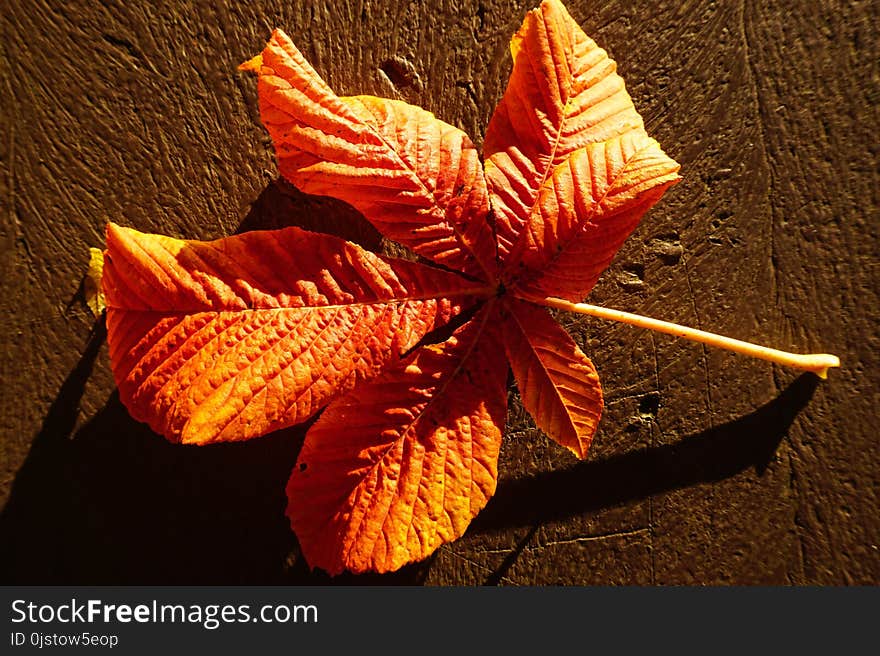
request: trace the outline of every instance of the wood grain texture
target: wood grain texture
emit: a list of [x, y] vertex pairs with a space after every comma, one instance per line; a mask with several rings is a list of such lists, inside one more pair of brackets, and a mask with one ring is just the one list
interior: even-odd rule
[[[761, 363], [628, 328], [560, 316], [601, 374], [607, 406], [588, 461], [582, 464], [538, 433], [513, 392], [496, 496], [461, 540], [441, 548], [434, 559], [387, 577], [337, 578], [334, 582], [827, 584], [880, 583], [879, 452], [874, 426], [878, 401], [877, 276], [877, 15], [870, 3], [761, 1], [570, 1], [571, 16], [614, 58], [648, 130], [681, 165], [683, 178], [649, 214], [591, 293], [591, 301], [786, 348], [837, 352], [844, 365], [822, 384]], [[374, 247], [377, 237], [342, 203], [304, 196], [277, 180], [268, 136], [260, 125], [254, 81], [235, 67], [261, 48], [273, 27], [283, 27], [338, 94], [377, 94], [416, 103], [471, 135], [477, 147], [512, 67], [506, 44], [533, 1], [447, 0], [421, 3], [361, 0], [163, 5], [12, 0], [3, 12], [0, 201], [2, 213], [3, 339], [0, 403], [0, 581], [37, 583], [326, 583], [326, 577], [308, 572], [284, 516], [284, 487], [304, 434], [294, 428], [248, 443], [199, 449], [171, 446], [128, 417], [115, 394], [101, 335], [76, 295], [91, 246], [100, 245], [106, 220], [179, 237], [211, 239], [245, 228], [275, 227], [283, 214], [313, 230], [317, 218]]]

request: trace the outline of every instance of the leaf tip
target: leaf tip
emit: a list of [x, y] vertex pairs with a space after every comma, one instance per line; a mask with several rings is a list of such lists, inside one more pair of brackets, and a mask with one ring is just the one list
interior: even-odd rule
[[90, 259], [89, 261], [89, 265], [90, 271], [93, 267], [99, 269], [103, 268], [103, 252], [101, 249], [94, 247], [90, 247], [89, 250]]
[[263, 59], [262, 54], [259, 54], [244, 62], [238, 66], [238, 70], [255, 73], [259, 73], [263, 64]]
[[126, 246], [131, 242], [132, 233], [137, 232], [112, 222], [108, 222], [105, 229], [106, 254], [112, 259], [113, 255], [127, 250]]
[[108, 222], [105, 228], [105, 238], [108, 245], [113, 241], [121, 238], [126, 229], [119, 225], [113, 222]]

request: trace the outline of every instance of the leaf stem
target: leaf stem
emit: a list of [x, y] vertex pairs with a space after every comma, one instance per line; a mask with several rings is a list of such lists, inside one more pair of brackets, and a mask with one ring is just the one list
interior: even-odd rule
[[583, 303], [575, 303], [555, 297], [547, 297], [540, 299], [526, 299], [545, 306], [619, 322], [648, 329], [731, 351], [785, 366], [812, 372], [824, 379], [829, 368], [840, 366], [839, 357], [829, 354], [796, 354], [766, 347], [665, 321], [626, 312]]

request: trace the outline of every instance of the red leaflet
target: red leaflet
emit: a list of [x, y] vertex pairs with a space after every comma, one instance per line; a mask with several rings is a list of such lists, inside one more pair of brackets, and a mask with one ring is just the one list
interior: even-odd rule
[[425, 558], [443, 543], [458, 538], [496, 490], [498, 456], [506, 413], [507, 368], [498, 332], [498, 317], [493, 300], [443, 344], [422, 346], [408, 360], [332, 403], [309, 432], [288, 486], [288, 514], [309, 563], [334, 574], [346, 569], [356, 572], [394, 570], [411, 561]]
[[338, 98], [306, 61], [285, 33], [277, 29], [262, 53], [241, 67], [258, 73], [261, 117], [275, 144], [280, 172], [291, 182], [307, 193], [337, 197], [356, 207], [383, 234], [431, 260], [466, 273], [492, 275], [495, 269], [495, 247], [486, 216], [488, 209], [486, 187], [477, 151], [465, 133], [435, 118], [430, 112], [402, 102], [366, 96]]
[[410, 262], [382, 258], [335, 237], [290, 228], [279, 231], [254, 232], [210, 242], [187, 242], [109, 225], [103, 282], [107, 301], [110, 356], [122, 400], [133, 416], [174, 441], [199, 444], [252, 438], [306, 420], [338, 393], [379, 372], [430, 330], [446, 322], [483, 289], [456, 275]]
[[545, 309], [520, 300], [508, 299], [504, 327], [504, 346], [518, 385], [524, 406], [534, 418], [537, 426], [553, 439], [581, 458], [585, 458], [603, 408], [602, 392], [598, 375], [592, 363], [570, 337]]
[[636, 111], [612, 60], [579, 27], [559, 1], [546, 1], [538, 8], [528, 13], [522, 26], [510, 41], [513, 69], [507, 89], [488, 126], [484, 146], [487, 176], [496, 223], [498, 251], [507, 261], [508, 271], [515, 262], [508, 254], [523, 249], [523, 232], [535, 213], [539, 197], [556, 170], [581, 148], [633, 132], [644, 133], [642, 120]]

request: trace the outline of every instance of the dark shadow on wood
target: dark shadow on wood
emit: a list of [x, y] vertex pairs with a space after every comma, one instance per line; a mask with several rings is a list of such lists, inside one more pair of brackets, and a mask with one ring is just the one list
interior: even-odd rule
[[[247, 443], [192, 447], [171, 444], [131, 418], [115, 392], [101, 410], [74, 434], [84, 389], [107, 333], [103, 321], [97, 323], [80, 359], [62, 385], [13, 484], [8, 502], [0, 515], [0, 583], [11, 584], [417, 584], [423, 582], [432, 561], [416, 564], [389, 575], [341, 576], [335, 578], [307, 569], [285, 516], [287, 481], [309, 424], [286, 429]], [[237, 231], [275, 229], [291, 225], [337, 235], [375, 250], [381, 246], [380, 236], [355, 209], [335, 199], [307, 196], [279, 178], [261, 193]]]
[[[15, 481], [9, 500], [0, 517], [0, 581], [5, 584], [419, 584], [424, 582], [433, 561], [417, 563], [392, 574], [334, 577], [308, 570], [285, 518], [285, 485], [308, 426], [296, 426], [247, 443], [194, 447], [170, 444], [130, 417], [115, 393], [101, 411], [73, 435], [80, 399], [105, 333], [99, 325], [91, 337], [80, 360], [62, 386]], [[790, 385], [780, 396], [751, 415], [668, 446], [652, 448], [525, 479], [500, 482], [497, 494], [469, 530], [482, 531], [533, 525], [631, 501], [674, 489], [727, 478], [753, 466], [760, 470], [768, 464], [795, 416], [807, 403], [818, 385], [815, 376], [803, 375]], [[485, 582], [498, 583], [507, 569], [503, 566]]]
[[302, 431], [283, 431], [256, 442], [199, 449], [171, 445], [131, 418], [115, 393], [100, 412], [71, 437], [70, 409], [79, 401], [62, 393], [54, 405], [63, 421], [46, 420], [16, 478], [8, 502], [0, 518], [0, 580], [8, 584], [98, 584], [269, 583], [277, 579], [293, 542], [284, 517], [284, 484], [302, 439]]
[[540, 524], [534, 524], [524, 537], [520, 539], [512, 550], [507, 554], [502, 562], [485, 580], [483, 585], [490, 586], [495, 586], [499, 585], [510, 569], [526, 548], [540, 527]]
[[80, 360], [62, 386], [13, 485], [9, 499], [0, 517], [0, 581], [4, 584], [344, 584], [417, 584], [423, 582], [431, 562], [420, 563], [390, 575], [342, 576], [333, 579], [320, 572], [308, 571], [285, 516], [285, 488], [308, 425], [295, 426], [246, 443], [193, 447], [170, 444], [130, 417], [115, 392], [103, 408], [72, 436], [82, 393], [104, 337], [103, 325], [95, 331]]
[[496, 494], [471, 526], [471, 531], [487, 531], [526, 526], [565, 518], [642, 499], [658, 494], [702, 483], [717, 481], [732, 477], [752, 467], [760, 474], [766, 469], [795, 418], [810, 400], [820, 381], [812, 374], [803, 374], [794, 381], [776, 398], [749, 415], [683, 439], [675, 444], [644, 449], [598, 461], [584, 461], [566, 470], [549, 472], [516, 480], [503, 480], [499, 482]]
[[236, 233], [258, 230], [273, 230], [294, 226], [310, 231], [331, 234], [356, 243], [369, 250], [379, 251], [382, 244], [381, 235], [359, 212], [345, 202], [329, 197], [313, 196], [304, 193], [280, 177], [268, 185], [253, 203], [249, 212], [237, 228]]

